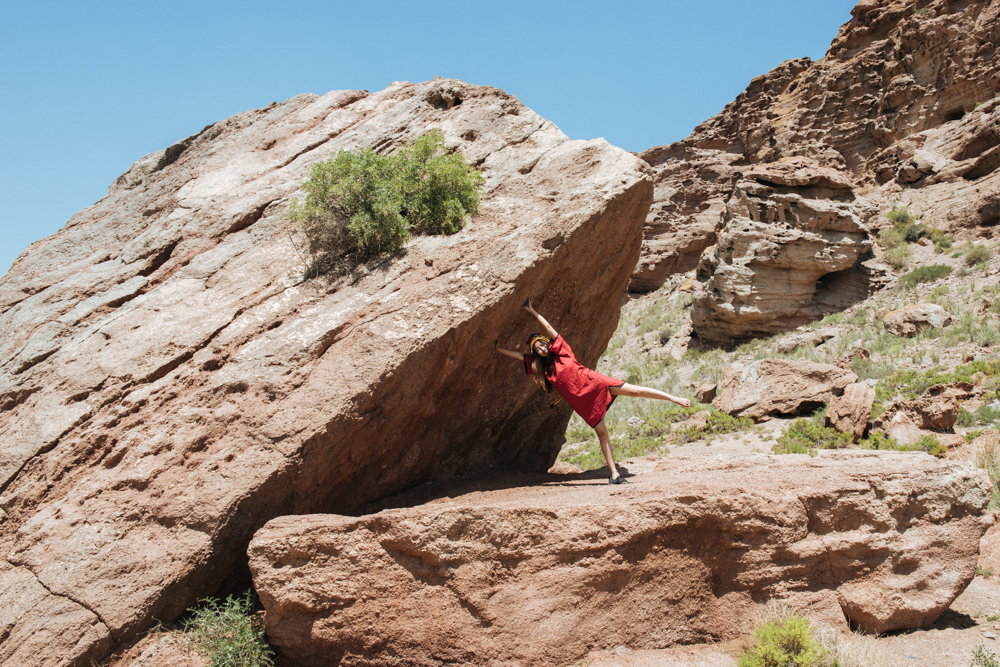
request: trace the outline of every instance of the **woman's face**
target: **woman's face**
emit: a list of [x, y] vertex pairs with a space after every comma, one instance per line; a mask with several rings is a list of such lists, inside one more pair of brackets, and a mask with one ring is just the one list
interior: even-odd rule
[[539, 340], [534, 343], [534, 352], [542, 357], [547, 357], [549, 350], [549, 345], [546, 341]]

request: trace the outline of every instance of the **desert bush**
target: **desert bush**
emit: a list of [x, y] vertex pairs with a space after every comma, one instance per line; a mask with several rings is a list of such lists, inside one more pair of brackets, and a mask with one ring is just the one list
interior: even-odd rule
[[241, 597], [229, 597], [223, 602], [211, 599], [202, 600], [199, 608], [192, 610], [190, 618], [184, 625], [185, 631], [192, 635], [198, 648], [210, 659], [212, 667], [269, 667], [273, 665], [273, 652], [266, 640], [261, 617], [253, 613], [253, 592], [249, 590]]
[[884, 256], [885, 261], [893, 268], [897, 270], [901, 270], [907, 266], [910, 260], [912, 253], [908, 245], [904, 244], [906, 243], [887, 249]]
[[464, 226], [466, 218], [478, 213], [480, 192], [484, 182], [482, 175], [466, 163], [459, 154], [447, 152], [441, 130], [433, 130], [402, 147], [395, 155], [382, 155], [367, 147], [352, 151], [341, 151], [333, 159], [313, 165], [309, 179], [303, 186], [305, 199], [293, 201], [288, 210], [290, 218], [300, 223], [305, 230], [311, 262], [308, 272], [312, 275], [357, 264], [367, 258], [400, 249], [413, 234], [453, 234]]
[[852, 436], [823, 425], [826, 408], [819, 409], [811, 418], [799, 419], [792, 423], [785, 432], [778, 439], [772, 449], [775, 454], [783, 454], [804, 453], [812, 455], [818, 449], [836, 449], [848, 447], [853, 441]]
[[942, 457], [946, 454], [947, 448], [939, 442], [936, 436], [932, 435], [923, 435], [917, 442], [910, 446], [913, 451], [923, 451], [933, 456]]
[[916, 223], [916, 218], [909, 213], [907, 207], [897, 207], [899, 206], [893, 208], [890, 212], [885, 214], [885, 217], [893, 223], [894, 227], [903, 227]]
[[906, 242], [902, 233], [897, 228], [888, 228], [881, 231], [877, 238], [877, 242], [883, 249], [888, 250], [905, 244]]
[[770, 620], [754, 628], [754, 644], [738, 658], [738, 667], [826, 667], [831, 664], [831, 657], [827, 650], [815, 635], [809, 619], [799, 616], [793, 616], [780, 620]]
[[934, 244], [935, 250], [936, 253], [940, 254], [951, 248], [954, 242], [954, 238], [939, 229], [933, 228], [928, 228], [928, 236]]
[[957, 425], [966, 427], [978, 425], [988, 425], [1000, 419], [1000, 409], [988, 404], [982, 406], [975, 411], [971, 413], [965, 410], [965, 408], [960, 408], [958, 418], [955, 420]]
[[984, 245], [971, 244], [966, 252], [963, 261], [968, 267], [972, 267], [989, 260], [992, 255], [992, 251], [989, 247]]
[[943, 265], [932, 265], [930, 266], [921, 266], [906, 274], [900, 278], [899, 284], [905, 287], [910, 288], [914, 287], [919, 284], [927, 282], [933, 282], [949, 275], [952, 271], [951, 267]]
[[932, 455], [942, 457], [947, 449], [939, 442], [935, 436], [927, 435], [922, 436], [916, 443], [909, 445], [904, 445], [880, 431], [872, 431], [869, 436], [859, 443], [860, 447], [864, 449], [906, 451], [923, 451]]
[[700, 429], [691, 427], [681, 430], [677, 435], [676, 441], [681, 444], [728, 433], [746, 430], [752, 428], [753, 422], [749, 417], [734, 417], [725, 412], [712, 409], [709, 413], [705, 427]]
[[1000, 659], [991, 651], [980, 644], [973, 649], [972, 660], [970, 667], [1000, 667]]
[[894, 450], [898, 448], [897, 441], [881, 431], [871, 431], [868, 437], [860, 441], [859, 445], [862, 449], [883, 450]]

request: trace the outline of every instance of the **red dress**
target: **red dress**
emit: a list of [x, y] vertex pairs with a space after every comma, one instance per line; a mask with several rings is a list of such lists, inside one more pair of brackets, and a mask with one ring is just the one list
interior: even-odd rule
[[[610, 394], [609, 387], [624, 386], [624, 382], [599, 373], [584, 366], [577, 360], [570, 347], [560, 334], [550, 345], [549, 354], [554, 356], [554, 371], [545, 374], [553, 387], [585, 421], [593, 429], [603, 418], [616, 397]], [[527, 375], [533, 375], [531, 364], [532, 356], [525, 353], [524, 358]]]

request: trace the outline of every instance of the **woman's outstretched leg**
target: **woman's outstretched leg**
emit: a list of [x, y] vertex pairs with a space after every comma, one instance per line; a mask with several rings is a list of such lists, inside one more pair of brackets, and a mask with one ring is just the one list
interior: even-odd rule
[[593, 428], [598, 436], [602, 452], [606, 460], [611, 474], [611, 480], [618, 480], [620, 475], [615, 463], [612, 450], [610, 444], [609, 434], [603, 419]]
[[634, 385], [627, 383], [618, 387], [609, 387], [609, 392], [615, 396], [621, 395], [671, 401], [683, 407], [690, 407], [690, 400], [674, 396], [661, 391], [646, 387]]

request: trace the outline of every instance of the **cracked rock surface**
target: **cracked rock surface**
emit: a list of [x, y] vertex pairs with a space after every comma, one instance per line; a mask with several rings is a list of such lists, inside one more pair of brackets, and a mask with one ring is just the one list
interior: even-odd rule
[[729, 640], [750, 629], [756, 603], [776, 597], [812, 615], [823, 614], [846, 629], [845, 617], [865, 631], [877, 633], [931, 624], [973, 580], [981, 538], [992, 518], [982, 515], [992, 493], [986, 473], [970, 465], [939, 461], [923, 453], [829, 452], [814, 458], [796, 455], [690, 461], [666, 460], [617, 489], [587, 473], [468, 481], [399, 499], [405, 507], [357, 517], [318, 515], [277, 518], [258, 532], [248, 547], [254, 581], [266, 610], [265, 622], [270, 641], [287, 657], [306, 666], [419, 664], [429, 659], [450, 664], [572, 664], [594, 651], [626, 646], [635, 650]]
[[[437, 78], [422, 84], [396, 83], [381, 92], [337, 91], [321, 96], [307, 94], [231, 117], [136, 163], [110, 187], [108, 197], [77, 213], [60, 232], [27, 248], [0, 283], [0, 550], [0, 665], [30, 664], [87, 666], [158, 619], [172, 620], [197, 599], [246, 581], [245, 547], [254, 531], [276, 515], [322, 511], [341, 512], [427, 480], [494, 466], [544, 470], [555, 460], [570, 412], [564, 404], [554, 410], [518, 367], [493, 352], [494, 339], [515, 346], [530, 334], [530, 323], [519, 308], [529, 294], [587, 364], [594, 364], [617, 326], [620, 298], [637, 259], [652, 190], [647, 164], [603, 141], [573, 141], [502, 90]], [[304, 280], [298, 233], [281, 212], [316, 163], [339, 150], [368, 146], [388, 152], [432, 128], [441, 128], [449, 145], [482, 170], [486, 180], [481, 214], [454, 236], [416, 238], [398, 255], [372, 263], [339, 280]]]

